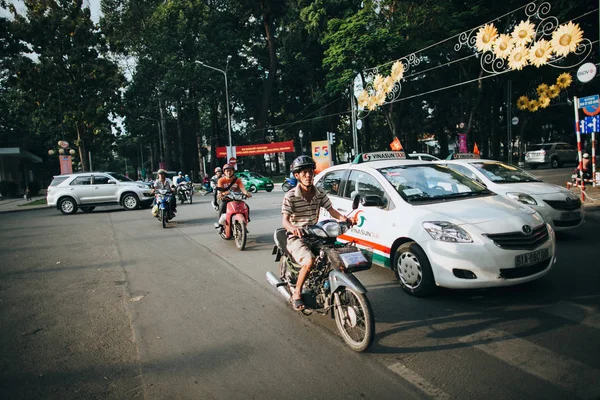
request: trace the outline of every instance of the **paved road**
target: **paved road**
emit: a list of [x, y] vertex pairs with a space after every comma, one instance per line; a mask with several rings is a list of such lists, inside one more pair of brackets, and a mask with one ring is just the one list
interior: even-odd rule
[[472, 399], [541, 398], [600, 398], [600, 294], [595, 249], [600, 221], [592, 218], [576, 232], [558, 236], [558, 264], [547, 277], [535, 283], [504, 289], [469, 291], [442, 290], [433, 298], [419, 299], [406, 295], [398, 286], [391, 271], [377, 267], [357, 275], [368, 287], [378, 329], [373, 347], [368, 354], [353, 354], [341, 341], [332, 320], [318, 316], [308, 317], [292, 312], [264, 279], [265, 271], [277, 268], [270, 254], [273, 230], [279, 225], [281, 192], [260, 193], [250, 200], [252, 220], [247, 250], [238, 252], [232, 242], [222, 241], [213, 230], [214, 215], [205, 196], [192, 205], [182, 205], [177, 219], [164, 231], [146, 210], [130, 212], [106, 208], [96, 212], [65, 217], [53, 209], [0, 215], [2, 252], [0, 272], [0, 398], [390, 398]]

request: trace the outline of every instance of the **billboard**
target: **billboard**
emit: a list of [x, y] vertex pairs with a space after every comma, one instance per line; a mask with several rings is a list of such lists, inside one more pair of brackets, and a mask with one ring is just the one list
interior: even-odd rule
[[315, 173], [318, 173], [331, 166], [332, 162], [331, 149], [328, 140], [323, 140], [321, 141], [315, 141], [311, 142], [312, 153], [312, 157], [316, 164], [316, 169]]
[[233, 146], [234, 150], [232, 155], [228, 155], [226, 146], [218, 147], [217, 146], [216, 153], [217, 158], [228, 158], [232, 156], [238, 157], [245, 156], [251, 156], [284, 152], [295, 152], [293, 141], [287, 141], [285, 142], [278, 142], [261, 144], [237, 146]]

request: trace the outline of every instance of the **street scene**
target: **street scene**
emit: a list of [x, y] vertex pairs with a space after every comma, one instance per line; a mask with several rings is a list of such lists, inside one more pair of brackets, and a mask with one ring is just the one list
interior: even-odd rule
[[258, 0], [0, 0], [0, 399], [549, 399], [600, 399], [600, 278], [597, 258], [600, 227], [600, 78], [600, 3], [527, 0], [441, 2], [405, 0], [320, 1]]

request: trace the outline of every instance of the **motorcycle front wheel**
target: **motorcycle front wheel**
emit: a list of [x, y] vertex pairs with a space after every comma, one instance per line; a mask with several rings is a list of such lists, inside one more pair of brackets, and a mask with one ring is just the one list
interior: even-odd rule
[[236, 220], [235, 219], [233, 226], [233, 234], [235, 241], [236, 247], [240, 250], [244, 250], [246, 243], [247, 239], [246, 228], [246, 223]]
[[285, 181], [282, 185], [282, 190], [285, 192], [289, 191], [292, 188], [290, 184], [286, 182]]
[[167, 224], [167, 216], [166, 209], [162, 209], [161, 211], [160, 209], [160, 215], [162, 223], [163, 228], [166, 228]]
[[190, 193], [189, 200], [189, 204], [192, 204], [192, 199], [193, 195], [191, 194]]
[[357, 352], [363, 352], [370, 346], [374, 338], [374, 319], [370, 303], [365, 295], [348, 288], [344, 288], [334, 293], [335, 306], [334, 311], [335, 319], [337, 327], [345, 343], [353, 350]]

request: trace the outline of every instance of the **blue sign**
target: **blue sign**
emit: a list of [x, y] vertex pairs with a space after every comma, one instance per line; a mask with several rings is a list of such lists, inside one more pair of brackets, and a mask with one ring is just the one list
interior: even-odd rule
[[594, 96], [589, 96], [581, 98], [578, 101], [578, 107], [581, 108], [585, 108], [591, 106], [598, 106], [600, 103], [600, 96], [598, 95], [592, 95]]
[[600, 115], [595, 115], [597, 116], [589, 116], [579, 121], [580, 127], [580, 133], [583, 134], [589, 134], [593, 132], [599, 132], [600, 130]]

